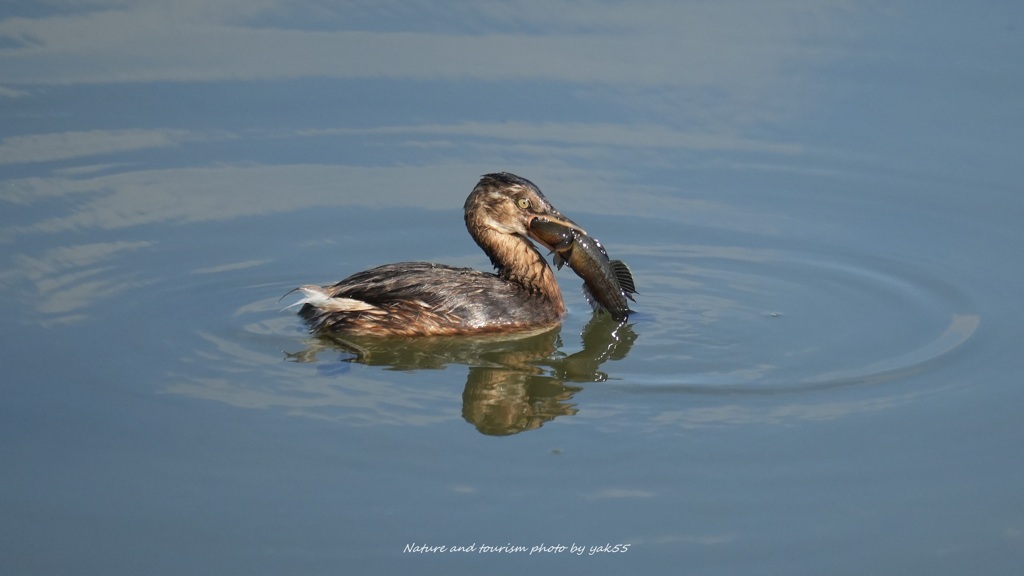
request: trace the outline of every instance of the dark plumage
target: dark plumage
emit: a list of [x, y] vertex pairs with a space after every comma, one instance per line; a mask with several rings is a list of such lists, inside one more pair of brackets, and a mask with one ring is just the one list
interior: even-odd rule
[[304, 294], [299, 312], [314, 332], [390, 336], [447, 335], [534, 330], [558, 324], [566, 312], [562, 296], [552, 270], [528, 238], [536, 238], [530, 230], [530, 223], [538, 216], [571, 228], [579, 228], [554, 208], [531, 181], [508, 173], [486, 174], [467, 198], [464, 208], [466, 226], [473, 238], [489, 257], [496, 270], [491, 273], [430, 263], [410, 262], [384, 265], [357, 273], [333, 285], [325, 286], [306, 285], [296, 288]]

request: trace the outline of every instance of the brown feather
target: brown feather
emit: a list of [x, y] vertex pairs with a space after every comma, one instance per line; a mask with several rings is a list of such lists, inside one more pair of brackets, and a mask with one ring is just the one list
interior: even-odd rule
[[523, 331], [558, 325], [566, 310], [554, 273], [527, 236], [530, 221], [540, 214], [570, 222], [554, 209], [535, 185], [527, 180], [507, 173], [485, 175], [466, 199], [464, 211], [467, 230], [495, 267], [496, 273], [418, 262], [390, 264], [357, 273], [333, 285], [323, 287], [307, 286], [298, 289], [306, 294], [299, 312], [314, 332], [368, 335], [421, 336]]

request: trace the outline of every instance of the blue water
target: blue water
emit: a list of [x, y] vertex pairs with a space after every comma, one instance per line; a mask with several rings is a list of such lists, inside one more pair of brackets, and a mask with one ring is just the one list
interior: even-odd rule
[[[1022, 446], [1024, 269], [1021, 263], [1024, 10], [1015, 4], [903, 3], [891, 6], [865, 2], [553, 5], [468, 3], [454, 12], [444, 4], [216, 2], [32, 4], [0, 7], [0, 355], [4, 368], [0, 415], [0, 566], [5, 574], [521, 574], [1018, 574], [1024, 566], [1024, 463]], [[329, 283], [376, 264], [417, 259], [487, 269], [490, 264], [463, 229], [461, 205], [481, 174], [503, 169], [525, 176], [633, 270], [639, 295], [628, 325], [593, 316], [570, 270], [557, 273], [571, 313], [557, 331], [520, 338], [365, 344], [361, 353], [309, 335], [281, 295], [301, 283]]]

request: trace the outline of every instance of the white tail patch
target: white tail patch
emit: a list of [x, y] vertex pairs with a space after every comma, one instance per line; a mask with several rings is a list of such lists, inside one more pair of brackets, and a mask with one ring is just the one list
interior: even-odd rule
[[327, 288], [315, 285], [305, 285], [294, 289], [304, 294], [303, 298], [284, 309], [288, 309], [301, 306], [305, 304], [309, 304], [321, 311], [330, 312], [344, 312], [370, 310], [377, 307], [360, 300], [349, 298], [331, 296]]

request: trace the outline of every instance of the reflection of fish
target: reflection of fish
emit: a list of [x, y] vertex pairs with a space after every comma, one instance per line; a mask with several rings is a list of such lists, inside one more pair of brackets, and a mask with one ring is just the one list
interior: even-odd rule
[[560, 269], [565, 262], [584, 280], [584, 293], [595, 310], [606, 309], [614, 319], [621, 322], [627, 319], [630, 312], [626, 298], [635, 301], [632, 296], [636, 292], [632, 273], [623, 261], [610, 259], [598, 240], [587, 235], [582, 230], [541, 217], [535, 217], [530, 224], [531, 235], [543, 243], [555, 253], [554, 263]]

